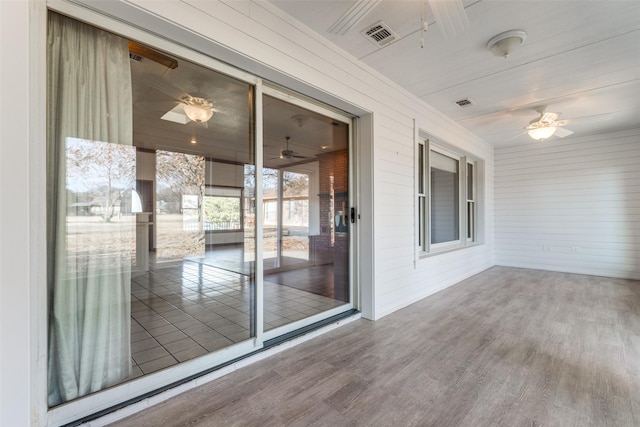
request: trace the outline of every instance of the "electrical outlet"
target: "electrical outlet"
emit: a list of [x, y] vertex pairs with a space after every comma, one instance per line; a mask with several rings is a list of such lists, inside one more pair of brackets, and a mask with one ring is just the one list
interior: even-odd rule
[[581, 247], [577, 246], [571, 246], [571, 251], [574, 252], [581, 252]]
[[552, 251], [552, 246], [546, 245], [543, 246], [543, 251], [550, 252]]

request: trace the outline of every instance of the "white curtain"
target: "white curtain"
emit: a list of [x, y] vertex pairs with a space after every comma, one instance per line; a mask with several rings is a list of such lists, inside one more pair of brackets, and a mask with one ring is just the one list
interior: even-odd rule
[[[130, 291], [132, 247], [135, 223], [132, 216], [111, 218], [99, 214], [91, 215], [91, 209], [101, 209], [92, 203], [72, 203], [91, 185], [101, 189], [97, 176], [78, 182], [80, 175], [70, 173], [69, 142], [83, 140], [87, 157], [74, 166], [87, 173], [87, 162], [108, 163], [108, 158], [86, 150], [92, 141], [103, 141], [95, 147], [132, 145], [132, 90], [127, 40], [57, 14], [50, 12], [48, 33], [48, 138], [47, 145], [48, 221], [49, 359], [49, 405], [54, 406], [118, 383], [127, 378], [131, 370], [130, 339]], [[108, 196], [116, 193], [110, 189]]]

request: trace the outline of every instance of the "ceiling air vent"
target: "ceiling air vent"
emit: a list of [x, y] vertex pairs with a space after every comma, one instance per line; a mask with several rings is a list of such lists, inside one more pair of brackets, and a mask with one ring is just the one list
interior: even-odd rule
[[399, 39], [399, 36], [389, 27], [384, 23], [384, 22], [380, 21], [361, 32], [366, 38], [379, 47], [383, 47]]
[[471, 99], [467, 98], [453, 102], [461, 108], [466, 108], [471, 106], [475, 104], [473, 102]]

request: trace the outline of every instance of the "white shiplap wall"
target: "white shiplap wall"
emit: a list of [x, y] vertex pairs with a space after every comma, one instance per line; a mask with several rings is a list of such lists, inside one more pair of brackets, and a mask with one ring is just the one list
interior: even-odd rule
[[[355, 58], [340, 50], [305, 26], [297, 22], [269, 3], [244, 1], [212, 2], [191, 0], [159, 2], [132, 0], [127, 4], [136, 6], [135, 15], [108, 4], [100, 6], [121, 20], [132, 20], [152, 31], [173, 38], [229, 63], [352, 112], [371, 112], [373, 116], [373, 212], [361, 209], [360, 215], [371, 215], [374, 229], [373, 282], [362, 286], [373, 286], [374, 306], [368, 316], [374, 320], [494, 265], [493, 240], [493, 148]], [[424, 259], [416, 259], [415, 245], [414, 190], [414, 166], [415, 144], [414, 120], [420, 130], [485, 160], [487, 175], [485, 189], [484, 244], [478, 246]], [[189, 29], [189, 35], [185, 36], [179, 27]]]
[[[278, 9], [266, 2], [234, 1], [126, 1], [91, 2], [87, 0], [88, 6], [144, 29], [316, 98], [357, 114], [373, 113], [372, 141], [363, 141], [361, 151], [373, 166], [373, 172], [359, 177], [373, 187], [373, 209], [361, 210], [363, 224], [373, 224], [364, 234], [373, 242], [373, 258], [365, 287], [368, 300], [374, 300], [371, 318], [379, 318], [493, 265], [493, 149], [442, 115], [300, 24], [292, 21]], [[2, 195], [10, 198], [13, 202], [0, 204], [0, 230], [3, 255], [0, 259], [1, 297], [2, 301], [0, 338], [2, 383], [0, 390], [0, 425], [44, 425], [47, 421], [46, 392], [46, 307], [45, 198], [45, 93], [46, 13], [44, 1], [0, 2], [0, 18], [2, 35], [1, 51], [12, 61], [0, 61], [0, 80], [2, 92], [2, 147], [0, 161]], [[486, 178], [483, 220], [485, 244], [424, 259], [415, 260], [414, 175], [414, 119], [418, 129], [485, 160]], [[72, 2], [46, 1], [50, 7], [76, 16], [78, 0]], [[82, 12], [87, 21], [99, 24], [90, 13]], [[23, 381], [3, 381], [17, 376], [22, 375]], [[114, 31], [121, 23], [112, 23], [107, 27]], [[16, 212], [15, 203], [24, 207]], [[4, 144], [16, 140], [20, 144]]]
[[550, 140], [541, 145], [533, 143], [523, 146], [497, 149], [495, 154], [496, 264], [502, 265], [605, 276], [640, 279], [640, 128], [580, 137]]

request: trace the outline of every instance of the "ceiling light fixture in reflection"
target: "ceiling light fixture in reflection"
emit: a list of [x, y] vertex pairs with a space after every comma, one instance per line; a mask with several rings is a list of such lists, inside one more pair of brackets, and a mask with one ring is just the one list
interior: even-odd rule
[[294, 121], [300, 128], [304, 126], [304, 125], [307, 121], [309, 117], [301, 114], [297, 114], [293, 116], [292, 115], [291, 120]]
[[182, 100], [185, 104], [183, 108], [185, 113], [189, 119], [197, 123], [206, 123], [212, 116], [215, 111], [211, 102], [203, 98], [195, 97], [188, 95], [186, 95]]

